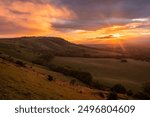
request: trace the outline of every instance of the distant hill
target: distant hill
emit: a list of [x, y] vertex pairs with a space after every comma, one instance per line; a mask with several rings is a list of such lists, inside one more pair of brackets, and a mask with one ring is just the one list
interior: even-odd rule
[[0, 52], [3, 52], [11, 56], [16, 57], [21, 59], [30, 60], [44, 54], [50, 54], [55, 56], [74, 57], [88, 57], [86, 58], [95, 57], [112, 57], [119, 56], [119, 54], [114, 52], [103, 51], [98, 49], [93, 49], [95, 48], [88, 47], [81, 45], [74, 44], [67, 41], [61, 38], [53, 37], [22, 37], [20, 38], [15, 38], [7, 39], [9, 38], [1, 39], [0, 40]]
[[117, 44], [119, 45], [107, 44], [97, 44], [93, 45], [91, 44], [90, 46], [90, 44], [86, 46], [90, 47], [101, 50], [101, 51], [105, 51], [118, 53], [126, 55], [125, 56], [125, 57], [134, 59], [139, 60], [145, 61], [149, 62], [150, 60], [150, 45], [149, 47], [150, 43], [149, 42], [145, 43], [133, 43], [129, 42], [131, 43], [127, 42], [129, 43], [125, 42], [122, 42], [121, 45]]

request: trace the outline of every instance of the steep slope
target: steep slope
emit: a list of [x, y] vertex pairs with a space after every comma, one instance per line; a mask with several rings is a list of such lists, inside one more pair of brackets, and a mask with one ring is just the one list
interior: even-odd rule
[[[2, 59], [0, 59], [0, 99], [47, 99], [104, 99], [97, 94], [93, 96], [94, 92], [98, 92], [98, 90], [91, 89], [81, 84], [81, 85], [74, 86], [69, 84], [69, 80], [73, 79], [73, 78], [65, 76], [64, 76], [61, 74], [55, 72], [49, 71], [45, 69], [38, 66], [39, 67], [32, 65], [34, 66], [29, 65], [26, 67], [20, 67], [15, 64], [14, 64]], [[48, 73], [49, 74], [56, 79], [52, 81], [49, 81], [47, 78]]]

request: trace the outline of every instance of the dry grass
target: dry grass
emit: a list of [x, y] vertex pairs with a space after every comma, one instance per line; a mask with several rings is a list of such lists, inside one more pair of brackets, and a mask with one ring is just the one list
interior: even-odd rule
[[[65, 76], [62, 75], [54, 72], [48, 71], [42, 68], [35, 66], [32, 68], [29, 67], [29, 66], [26, 68], [19, 67], [14, 64], [8, 62], [1, 59], [0, 60], [0, 99], [105, 99], [97, 95], [95, 95], [92, 93], [98, 90], [91, 89], [83, 85], [76, 85], [74, 86], [70, 85], [67, 79], [69, 79], [69, 77], [64, 80], [62, 80]], [[47, 73], [53, 73], [51, 74], [54, 78], [59, 77], [59, 78], [54, 81], [49, 82], [47, 79]]]

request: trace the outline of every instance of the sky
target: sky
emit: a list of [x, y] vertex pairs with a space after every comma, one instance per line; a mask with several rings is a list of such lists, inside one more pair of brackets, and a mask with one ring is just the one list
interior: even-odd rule
[[94, 44], [101, 43], [114, 42], [119, 39], [126, 40], [132, 40], [149, 39], [150, 35], [150, 0], [0, 0], [0, 38], [10, 37], [31, 36], [53, 36], [65, 38], [69, 41], [77, 43], [90, 43]]

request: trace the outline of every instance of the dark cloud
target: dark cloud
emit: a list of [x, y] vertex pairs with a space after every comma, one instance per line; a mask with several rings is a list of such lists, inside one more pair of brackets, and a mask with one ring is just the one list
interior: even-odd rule
[[78, 18], [73, 21], [69, 22], [70, 23], [58, 24], [54, 23], [53, 26], [53, 27], [58, 28], [72, 28], [85, 29], [90, 28], [88, 29], [93, 29], [108, 25], [121, 24], [129, 23], [131, 19], [135, 18], [148, 17], [150, 16], [150, 0], [55, 0], [55, 5], [60, 6], [60, 5], [64, 5], [68, 7], [70, 9], [74, 11]]
[[105, 40], [115, 38], [117, 38], [113, 35], [105, 35], [107, 36], [103, 36], [94, 38], [87, 38], [89, 39], [92, 40], [90, 39], [95, 40]]
[[115, 25], [115, 24], [117, 25], [121, 25], [126, 24], [131, 22], [131, 20], [129, 19], [119, 19], [111, 18], [113, 19], [98, 20], [87, 20], [89, 19], [85, 20], [81, 20], [77, 19], [79, 20], [74, 20], [66, 21], [63, 23], [55, 22], [57, 23], [52, 23], [52, 26], [57, 29], [62, 29], [60, 28], [67, 29], [65, 28], [72, 29], [77, 29], [92, 30], [96, 30], [106, 26]]
[[8, 10], [14, 14], [21, 15], [30, 15], [30, 13], [28, 12], [23, 12], [10, 9]]
[[115, 37], [112, 35], [106, 35], [108, 36], [97, 37], [94, 39], [107, 39]]
[[[86, 18], [90, 19], [94, 19], [101, 18], [103, 16], [109, 18], [115, 15], [117, 15], [114, 17], [121, 17], [127, 18], [127, 17], [131, 18], [135, 18], [140, 16], [141, 17], [145, 17], [150, 15], [149, 11], [150, 9], [150, 1], [148, 0], [58, 0], [63, 4], [67, 5], [69, 8], [74, 10], [80, 18], [86, 19]], [[119, 13], [121, 14], [118, 14]]]

